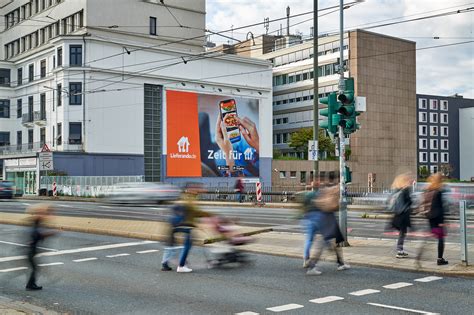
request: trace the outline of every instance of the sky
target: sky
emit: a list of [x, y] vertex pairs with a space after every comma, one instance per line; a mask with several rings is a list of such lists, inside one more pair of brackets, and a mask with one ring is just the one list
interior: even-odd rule
[[[474, 11], [471, 12], [404, 23], [370, 29], [370, 31], [402, 38], [416, 42], [417, 52], [417, 93], [449, 96], [458, 93], [467, 98], [474, 98]], [[344, 11], [344, 28], [358, 28], [449, 12], [474, 7], [474, 0], [367, 0]], [[313, 0], [206, 0], [206, 28], [216, 32], [260, 22], [267, 17], [271, 20], [285, 17], [287, 5], [291, 10], [291, 15], [313, 11]], [[334, 12], [318, 18], [319, 34], [339, 32], [339, 12]], [[245, 38], [250, 30], [255, 36], [267, 32], [263, 25], [228, 32], [224, 34], [240, 40]], [[312, 20], [289, 28], [292, 35], [298, 32], [307, 37], [310, 33]], [[318, 0], [319, 10], [339, 5], [338, 0]], [[286, 31], [286, 21], [277, 21], [269, 24], [269, 32], [280, 30], [280, 23]], [[290, 19], [290, 26], [312, 18], [312, 14]], [[230, 40], [213, 34], [210, 39], [217, 44], [228, 43]], [[471, 41], [470, 43], [429, 49], [420, 48], [464, 42]], [[320, 15], [326, 13], [334, 10], [320, 11]], [[345, 0], [346, 4], [355, 0]]]

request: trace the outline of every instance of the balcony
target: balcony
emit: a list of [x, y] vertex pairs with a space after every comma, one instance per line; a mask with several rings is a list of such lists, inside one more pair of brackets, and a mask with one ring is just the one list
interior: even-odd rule
[[[29, 143], [13, 145], [4, 146], [0, 146], [0, 157], [4, 158], [8, 156], [30, 156], [37, 153], [41, 151], [42, 148], [45, 143], [43, 142], [36, 142], [32, 143]], [[69, 145], [69, 143], [57, 143], [57, 147], [52, 147], [52, 143], [47, 142], [48, 147], [53, 151], [70, 152], [84, 152], [83, 148], [83, 144], [79, 144]], [[63, 146], [58, 151], [58, 146]]]
[[33, 112], [29, 112], [22, 115], [22, 122], [23, 126], [28, 127], [33, 127], [34, 123], [34, 116]]
[[34, 123], [40, 126], [45, 126], [47, 122], [46, 119], [46, 112], [44, 111], [35, 111], [34, 114]]

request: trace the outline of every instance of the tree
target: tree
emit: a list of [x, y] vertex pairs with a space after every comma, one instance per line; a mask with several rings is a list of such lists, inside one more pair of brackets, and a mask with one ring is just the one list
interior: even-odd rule
[[[313, 139], [313, 128], [303, 128], [293, 133], [292, 132], [290, 141], [289, 146], [294, 149], [298, 152], [303, 152], [306, 159], [307, 157], [308, 145], [308, 141]], [[330, 138], [326, 136], [325, 130], [320, 129], [318, 136], [318, 146], [319, 152], [327, 152], [329, 156], [334, 155], [335, 147]]]
[[448, 177], [449, 177], [454, 170], [454, 167], [452, 165], [448, 164], [441, 164], [440, 168], [440, 172], [441, 172], [443, 176]]
[[429, 171], [427, 166], [420, 166], [418, 172], [418, 173], [420, 177], [421, 178], [425, 178], [429, 176]]

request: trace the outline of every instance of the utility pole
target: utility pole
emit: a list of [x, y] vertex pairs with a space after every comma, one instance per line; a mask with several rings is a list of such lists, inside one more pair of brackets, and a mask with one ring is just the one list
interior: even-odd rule
[[[318, 0], [314, 0], [313, 25], [313, 71], [314, 75], [313, 86], [313, 91], [314, 95], [313, 102], [313, 140], [318, 141], [319, 129], [319, 95], [318, 60]], [[319, 157], [316, 157], [316, 160], [314, 161], [313, 178], [313, 183], [317, 180], [319, 180]], [[316, 142], [316, 151], [319, 155], [319, 144]]]
[[[345, 167], [345, 139], [343, 127], [339, 125], [338, 130], [339, 128], [339, 171], [340, 179], [339, 218], [340, 230], [345, 239], [344, 246], [349, 246], [347, 235], [347, 219], [346, 196], [345, 175], [344, 177]], [[340, 44], [339, 71], [340, 76], [339, 83], [339, 95], [343, 94], [345, 89], [344, 72], [343, 48], [344, 28], [343, 21], [344, 1], [340, 0], [340, 36], [339, 40]]]

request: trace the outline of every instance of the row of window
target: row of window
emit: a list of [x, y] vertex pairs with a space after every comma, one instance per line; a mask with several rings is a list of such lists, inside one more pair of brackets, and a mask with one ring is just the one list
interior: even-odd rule
[[[310, 100], [314, 99], [314, 92], [313, 88], [300, 91], [289, 93], [274, 96], [273, 100], [273, 106], [277, 105], [290, 103]], [[319, 88], [319, 97], [323, 97], [329, 95], [331, 92], [339, 90], [337, 84], [335, 85], [330, 85]]]
[[9, 12], [5, 16], [5, 29], [7, 29], [34, 15], [47, 9], [50, 7], [63, 1], [64, 0], [30, 0], [29, 2], [14, 10]]
[[[280, 75], [273, 76], [273, 86], [277, 86], [295, 83], [301, 81], [303, 81], [314, 78], [314, 74], [313, 70], [309, 69]], [[339, 63], [333, 63], [331, 64], [323, 65], [318, 67], [318, 73], [319, 77], [327, 76], [339, 73], [338, 72]], [[344, 62], [344, 66], [346, 69], [348, 63], [346, 59]]]
[[274, 144], [282, 144], [289, 143], [291, 140], [291, 133], [277, 133], [275, 134], [274, 135]]
[[282, 117], [284, 118], [279, 118], [273, 119], [273, 125], [287, 124], [288, 122], [288, 117]]
[[77, 29], [83, 27], [83, 11], [74, 14], [40, 29], [34, 32], [17, 39], [9, 43], [5, 44], [5, 60], [42, 45], [46, 43], [51, 39], [60, 35], [64, 35], [73, 32]]
[[437, 173], [439, 170], [439, 165], [420, 165], [420, 169], [422, 167], [427, 167], [425, 168], [429, 169], [431, 175], [432, 174]]
[[[448, 137], [448, 127], [446, 126], [439, 127], [437, 126], [429, 126], [430, 130], [430, 136], [437, 136]], [[428, 126], [424, 125], [419, 125], [418, 135], [421, 136], [428, 136]], [[441, 129], [441, 133], [439, 133], [440, 131]]]
[[[440, 141], [437, 139], [430, 139], [430, 149], [435, 150], [441, 149], [442, 150], [449, 150], [449, 141], [447, 140], [440, 140]], [[428, 139], [419, 139], [419, 149], [428, 149]], [[440, 148], [439, 143], [441, 143], [441, 147]]]
[[[429, 112], [430, 122], [431, 123], [441, 123], [448, 124], [448, 115], [447, 113], [443, 113], [439, 114], [435, 112], [431, 112], [430, 114]], [[419, 112], [419, 122], [423, 122], [426, 123], [428, 122], [428, 113], [426, 112]], [[442, 119], [438, 120], [438, 118], [439, 117]]]
[[[299, 61], [313, 58], [314, 52], [313, 46], [312, 48], [307, 48], [302, 50], [290, 53], [283, 55], [270, 59], [274, 66], [279, 66]], [[320, 56], [332, 53], [338, 52], [340, 50], [339, 41], [332, 42], [318, 46], [318, 55]], [[344, 50], [348, 49], [348, 39], [346, 38], [343, 43], [343, 48]]]
[[[437, 162], [445, 163], [449, 163], [449, 153], [443, 152], [440, 154], [437, 152], [430, 152], [429, 154], [431, 163], [439, 163]], [[428, 152], [419, 152], [419, 162], [422, 163], [427, 163], [428, 161]], [[441, 160], [439, 160], [439, 158], [441, 155]]]
[[[448, 101], [446, 100], [441, 100], [440, 105], [437, 99], [429, 99], [429, 106], [430, 110], [437, 110], [448, 111]], [[421, 99], [420, 97], [419, 102], [418, 106], [419, 108], [420, 109], [428, 109], [428, 100], [426, 99]]]
[[[68, 143], [75, 145], [82, 144], [82, 122], [69, 122], [69, 136]], [[53, 145], [62, 145], [62, 133], [63, 129], [62, 127], [62, 123], [58, 123], [57, 126], [52, 128], [54, 141], [53, 140]], [[0, 146], [7, 146], [11, 145], [10, 138], [10, 132], [0, 132]], [[16, 136], [16, 144], [20, 149], [23, 143], [23, 138], [22, 131], [17, 131]], [[46, 128], [40, 128], [40, 143], [42, 144], [46, 143]], [[28, 129], [28, 141], [27, 143], [32, 145], [34, 142], [34, 129]], [[57, 136], [54, 134], [57, 130]]]

